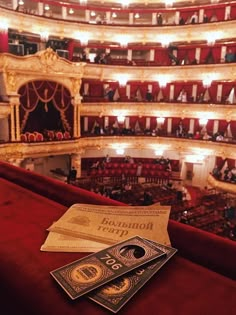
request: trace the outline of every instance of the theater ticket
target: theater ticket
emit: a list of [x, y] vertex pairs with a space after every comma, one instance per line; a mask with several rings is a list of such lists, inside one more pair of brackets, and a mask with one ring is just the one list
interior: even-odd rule
[[166, 253], [148, 241], [138, 236], [136, 236], [127, 240], [90, 255], [66, 265], [59, 268], [51, 272], [52, 276], [72, 299], [75, 299], [124, 274], [148, 262], [166, 255]]
[[164, 266], [177, 251], [177, 249], [153, 242], [153, 244], [166, 253], [166, 255], [156, 260], [154, 260], [120, 277], [89, 293], [88, 292], [88, 297], [95, 302], [104, 307], [108, 309], [114, 313], [117, 313], [154, 275], [159, 270]]

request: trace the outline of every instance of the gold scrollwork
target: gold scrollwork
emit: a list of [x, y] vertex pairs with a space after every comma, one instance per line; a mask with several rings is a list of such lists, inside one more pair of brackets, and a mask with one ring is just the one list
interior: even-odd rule
[[15, 91], [16, 87], [16, 73], [14, 72], [7, 72], [7, 87], [9, 91]]
[[40, 62], [43, 66], [48, 67], [53, 65], [59, 58], [59, 57], [56, 52], [54, 52], [52, 48], [48, 47], [50, 48], [48, 48], [39, 55], [40, 57]]

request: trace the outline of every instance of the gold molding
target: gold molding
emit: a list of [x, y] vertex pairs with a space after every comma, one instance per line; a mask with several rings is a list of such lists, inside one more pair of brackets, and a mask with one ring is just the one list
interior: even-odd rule
[[184, 82], [189, 81], [201, 81], [210, 74], [214, 74], [213, 80], [220, 81], [232, 81], [236, 80], [236, 64], [234, 63], [229, 64], [224, 63], [220, 64], [212, 64], [196, 65], [174, 66], [160, 66], [144, 67], [140, 66], [136, 67], [134, 66], [130, 67], [124, 66], [107, 65], [87, 64], [84, 68], [83, 79], [95, 79], [100, 80], [101, 76], [105, 80], [110, 80], [117, 81], [117, 75], [120, 73], [128, 75], [128, 81], [141, 81], [139, 82], [152, 81], [157, 82], [159, 77], [164, 76], [168, 78], [169, 82], [182, 81]]
[[60, 58], [50, 47], [33, 55], [29, 55], [21, 57], [6, 53], [0, 54], [0, 73], [2, 73], [7, 95], [14, 93], [17, 93], [20, 87], [30, 81], [37, 80], [49, 80], [58, 82], [68, 88], [72, 95], [79, 90], [78, 83], [81, 83], [81, 79], [83, 75], [83, 69], [86, 64], [84, 63], [73, 63], [63, 58]]
[[218, 190], [219, 190], [233, 194], [236, 194], [236, 185], [232, 183], [220, 181], [216, 180], [210, 173], [207, 179], [208, 184], [212, 187]]
[[210, 104], [188, 103], [180, 103], [174, 102], [168, 103], [160, 102], [162, 103], [142, 102], [127, 102], [123, 103], [115, 102], [110, 103], [104, 102], [98, 103], [81, 103], [81, 116], [98, 116], [102, 117], [107, 116], [117, 116], [118, 111], [125, 116], [154, 117], [170, 117], [193, 118], [200, 118], [204, 117], [210, 119], [229, 120], [236, 120], [236, 114], [235, 105]]
[[[33, 15], [34, 16], [11, 10], [13, 11], [1, 8], [0, 13], [0, 19], [11, 28], [22, 32], [31, 33], [39, 35], [45, 32], [53, 36], [56, 36], [60, 38], [75, 38], [79, 37], [78, 32], [87, 33], [90, 40], [94, 40], [102, 42], [110, 42], [112, 38], [114, 42], [119, 42], [119, 37], [126, 33], [129, 37], [129, 42], [135, 43], [161, 43], [161, 37], [170, 38], [171, 42], [188, 41], [186, 42], [201, 41], [207, 41], [207, 34], [215, 33], [219, 27], [219, 23], [207, 23], [192, 25], [190, 24], [182, 26], [175, 26], [155, 27], [154, 25], [150, 26], [139, 26], [138, 28], [134, 25], [125, 26], [99, 25], [99, 27], [95, 24], [88, 24], [59, 20], [55, 20]], [[221, 39], [230, 39], [235, 37], [235, 31], [236, 21], [234, 20], [225, 21], [220, 23], [220, 31]]]
[[18, 158], [22, 159], [30, 157], [44, 157], [50, 155], [60, 155], [85, 152], [88, 150], [98, 150], [115, 149], [119, 147], [123, 147], [128, 149], [149, 150], [154, 151], [161, 147], [168, 151], [174, 151], [180, 154], [203, 154], [206, 156], [222, 156], [233, 159], [236, 159], [236, 153], [234, 144], [223, 143], [207, 141], [187, 139], [145, 136], [131, 137], [108, 136], [106, 137], [86, 137], [78, 139], [61, 142], [57, 141], [37, 143], [4, 143], [0, 144], [0, 160], [5, 160]]

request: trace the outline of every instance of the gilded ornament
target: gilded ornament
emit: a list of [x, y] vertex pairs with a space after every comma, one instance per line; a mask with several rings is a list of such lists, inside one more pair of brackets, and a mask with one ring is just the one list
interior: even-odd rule
[[53, 51], [53, 49], [49, 47], [46, 50], [39, 53], [38, 54], [40, 59], [40, 63], [46, 68], [51, 66], [54, 65], [59, 58], [58, 54], [57, 53]]
[[16, 73], [14, 72], [7, 72], [7, 84], [8, 90], [13, 91], [15, 91], [16, 87]]

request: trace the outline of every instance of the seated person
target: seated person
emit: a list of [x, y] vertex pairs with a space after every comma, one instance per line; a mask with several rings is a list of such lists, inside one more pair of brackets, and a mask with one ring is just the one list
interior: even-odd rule
[[75, 181], [77, 176], [77, 171], [74, 166], [73, 168], [72, 166], [72, 168], [69, 173], [68, 183], [70, 183], [70, 181]]
[[110, 87], [105, 91], [105, 93], [104, 97], [109, 101], [113, 101], [114, 94], [114, 90]]
[[222, 134], [218, 134], [220, 135], [217, 135], [216, 140], [217, 141], [224, 141], [224, 136]]
[[194, 139], [198, 139], [196, 140], [201, 139], [201, 136], [199, 130], [198, 132], [197, 130], [194, 136]]
[[192, 16], [191, 15], [190, 22], [191, 24], [195, 24], [198, 23], [198, 16], [196, 10]]
[[225, 57], [225, 62], [228, 63], [235, 62], [235, 53], [233, 53], [232, 49], [229, 49], [226, 54]]
[[149, 91], [151, 90], [147, 90], [145, 98], [147, 102], [148, 100], [149, 102], [153, 100], [153, 97], [151, 92]]
[[203, 140], [208, 140], [212, 138], [210, 137], [212, 136], [208, 135], [207, 131], [205, 131], [202, 137]]

